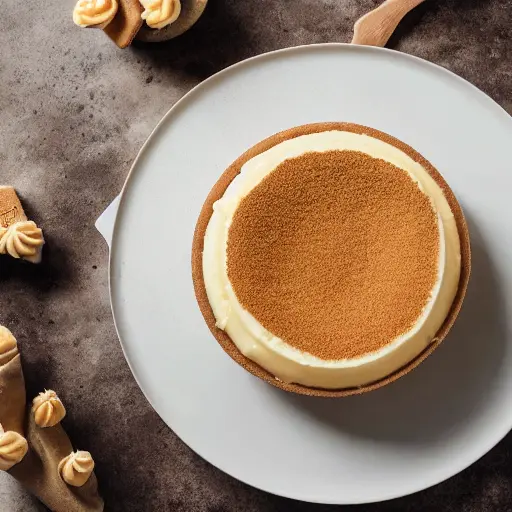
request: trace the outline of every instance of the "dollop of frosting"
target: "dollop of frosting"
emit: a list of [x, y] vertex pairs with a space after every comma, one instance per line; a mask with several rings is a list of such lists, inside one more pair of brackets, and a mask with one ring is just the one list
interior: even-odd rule
[[83, 27], [87, 27], [92, 26], [100, 28], [104, 28], [112, 21], [118, 10], [118, 4], [117, 0], [78, 0], [73, 12], [73, 20], [76, 25]]
[[25, 438], [18, 433], [13, 431], [9, 431], [5, 432], [0, 423], [0, 470], [7, 471], [22, 460], [28, 451], [28, 444]]
[[58, 424], [66, 415], [66, 409], [57, 395], [54, 390], [47, 390], [44, 392], [39, 394], [33, 401], [32, 412], [33, 410], [35, 423], [40, 427], [44, 428], [48, 427], [52, 427]]
[[72, 486], [79, 487], [83, 486], [88, 480], [93, 471], [95, 465], [91, 454], [87, 451], [76, 451], [78, 452], [73, 452], [62, 460], [59, 464], [58, 469], [63, 481]]
[[10, 361], [18, 354], [17, 342], [15, 338], [10, 331], [10, 330], [5, 327], [0, 325], [0, 366], [7, 364]]
[[18, 221], [6, 228], [0, 227], [0, 254], [8, 254], [15, 258], [22, 258], [37, 264], [40, 261], [41, 247], [45, 243], [42, 231], [33, 221]]
[[155, 29], [160, 29], [174, 22], [179, 17], [181, 10], [181, 5], [180, 0], [140, 0], [140, 2], [145, 9], [141, 15], [142, 19], [145, 20], [148, 26]]

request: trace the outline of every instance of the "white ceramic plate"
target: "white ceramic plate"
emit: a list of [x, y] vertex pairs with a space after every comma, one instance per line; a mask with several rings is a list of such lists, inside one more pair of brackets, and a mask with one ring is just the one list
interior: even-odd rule
[[[347, 504], [384, 500], [416, 492], [454, 475], [482, 456], [508, 432], [512, 425], [512, 339], [510, 329], [512, 314], [512, 234], [510, 152], [512, 120], [497, 104], [473, 86], [444, 69], [407, 55], [383, 49], [328, 44], [277, 51], [240, 63], [203, 82], [171, 109], [146, 143], [136, 161], [122, 195], [113, 234], [111, 258], [111, 297], [116, 324], [125, 354], [139, 384], [156, 411], [187, 445], [218, 468], [253, 486], [276, 494], [312, 502]], [[318, 121], [350, 121], [383, 130], [416, 148], [444, 174], [465, 209], [472, 233], [473, 273], [464, 308], [454, 329], [438, 351], [409, 375], [384, 388], [365, 395], [336, 400], [302, 397], [284, 393], [249, 375], [223, 352], [206, 327], [193, 295], [190, 264], [192, 234], [200, 208], [213, 183], [233, 160], [256, 142], [284, 128]], [[116, 205], [98, 223], [109, 239]]]

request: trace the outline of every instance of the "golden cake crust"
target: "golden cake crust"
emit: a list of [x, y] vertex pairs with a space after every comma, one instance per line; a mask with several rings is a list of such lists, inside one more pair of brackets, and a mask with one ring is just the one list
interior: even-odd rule
[[[331, 397], [347, 396], [376, 389], [397, 379], [414, 368], [437, 348], [452, 326], [460, 310], [467, 286], [470, 272], [470, 248], [468, 231], [462, 210], [450, 188], [436, 169], [422, 156], [406, 144], [380, 131], [359, 125], [348, 123], [318, 123], [296, 127], [276, 134], [253, 146], [228, 167], [211, 190], [200, 213], [194, 235], [192, 250], [192, 274], [197, 301], [207, 325], [223, 349], [233, 359], [251, 373], [275, 386], [285, 390], [301, 394]], [[437, 333], [431, 344], [418, 356], [402, 368], [383, 379], [361, 387], [332, 390], [312, 388], [297, 384], [284, 383], [243, 355], [225, 332], [215, 326], [215, 319], [207, 297], [202, 270], [202, 255], [205, 232], [213, 210], [213, 203], [222, 197], [226, 189], [245, 163], [257, 155], [286, 140], [300, 136], [330, 130], [336, 130], [368, 135], [395, 146], [423, 166], [441, 188], [454, 215], [459, 235], [461, 247], [461, 273], [457, 293], [447, 318]]]

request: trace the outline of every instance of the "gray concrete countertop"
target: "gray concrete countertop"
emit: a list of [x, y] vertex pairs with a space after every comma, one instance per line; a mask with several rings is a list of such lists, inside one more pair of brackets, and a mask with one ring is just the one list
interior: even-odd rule
[[[126, 50], [118, 50], [101, 31], [77, 29], [70, 20], [73, 1], [44, 3], [28, 0], [3, 3], [0, 37], [0, 182], [17, 187], [29, 215], [44, 227], [47, 245], [42, 266], [21, 265], [8, 257], [0, 260], [0, 323], [10, 327], [20, 341], [29, 397], [46, 387], [56, 389], [69, 409], [64, 424], [76, 446], [91, 450], [97, 462], [97, 473], [108, 511], [130, 512], [157, 511], [229, 512], [326, 511], [337, 507], [314, 506], [274, 497], [241, 484], [204, 462], [176, 438], [150, 407], [137, 386], [122, 355], [110, 313], [107, 283], [107, 248], [92, 223], [120, 190], [134, 156], [157, 122], [179, 97], [205, 78], [232, 63], [263, 52], [294, 45], [334, 41], [349, 42], [354, 20], [378, 4], [379, 0], [212, 0], [200, 22], [188, 33], [174, 41], [157, 45], [137, 44]], [[389, 46], [443, 65], [475, 84], [512, 114], [512, 0], [429, 0], [406, 17]], [[512, 439], [511, 435], [472, 467], [441, 485], [410, 497], [378, 505], [344, 508], [369, 511], [512, 511]], [[22, 491], [6, 474], [0, 475], [0, 511], [29, 512], [45, 509]]]

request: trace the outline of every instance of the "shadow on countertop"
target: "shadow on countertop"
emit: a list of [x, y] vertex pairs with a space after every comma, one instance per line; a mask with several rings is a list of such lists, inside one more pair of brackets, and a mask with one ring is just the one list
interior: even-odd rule
[[258, 49], [252, 47], [245, 25], [231, 4], [225, 0], [210, 0], [203, 15], [189, 31], [175, 39], [159, 43], [144, 43], [136, 40], [132, 45], [132, 51], [138, 56], [149, 62], [156, 68], [167, 67], [171, 70], [179, 70], [196, 79], [203, 80], [221, 69], [258, 53]]

